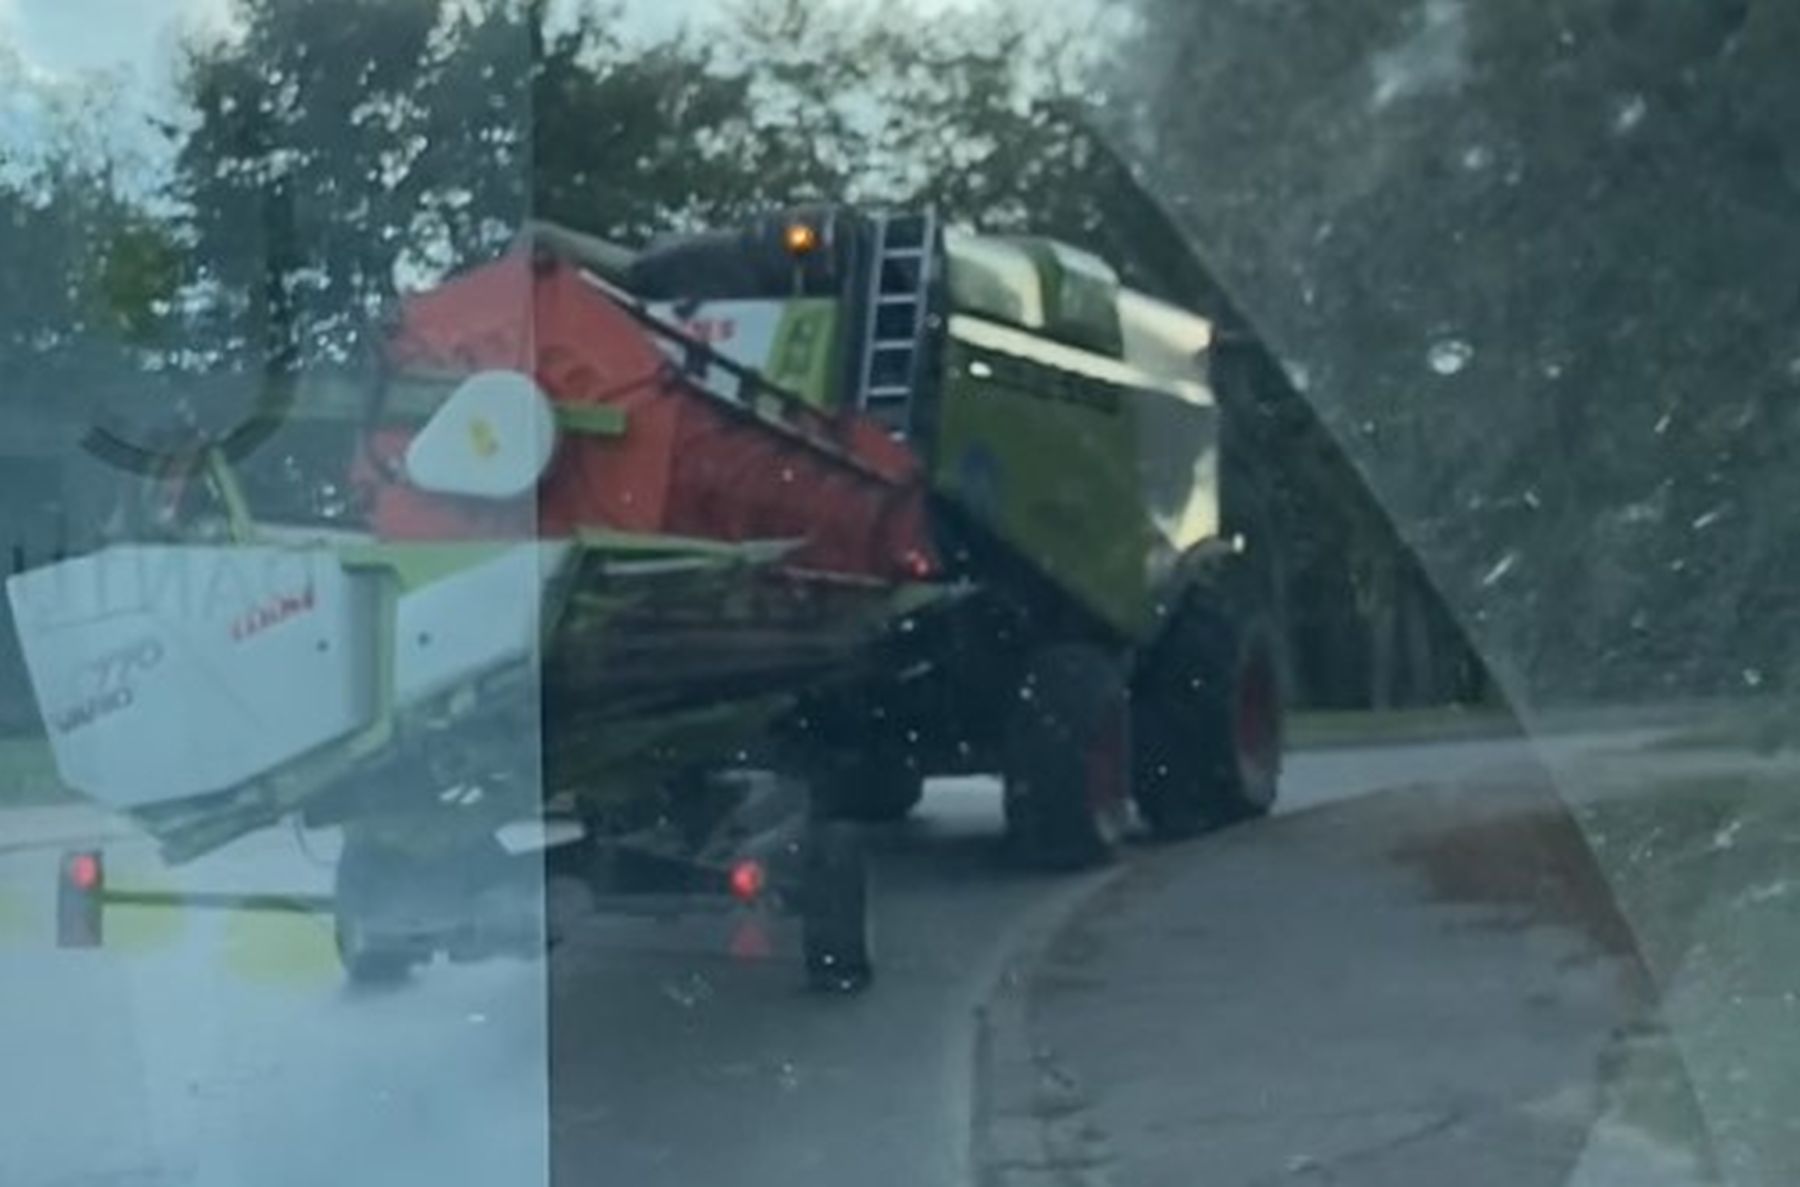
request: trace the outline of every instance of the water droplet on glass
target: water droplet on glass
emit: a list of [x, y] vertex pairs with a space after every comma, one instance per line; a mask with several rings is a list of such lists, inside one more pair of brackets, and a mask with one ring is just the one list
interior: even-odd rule
[[1428, 354], [1428, 361], [1432, 370], [1439, 375], [1448, 377], [1457, 374], [1466, 368], [1474, 356], [1474, 349], [1466, 340], [1452, 337], [1439, 340], [1432, 345]]
[[1466, 148], [1461, 156], [1461, 163], [1464, 169], [1473, 172], [1485, 170], [1492, 165], [1494, 158], [1493, 150], [1486, 145], [1478, 144]]
[[713, 989], [709, 981], [698, 973], [694, 973], [676, 982], [665, 983], [662, 989], [665, 996], [684, 1009], [693, 1009], [709, 1000], [713, 995]]
[[1760, 687], [1764, 681], [1764, 674], [1760, 669], [1753, 667], [1745, 668], [1742, 674], [1743, 682], [1749, 687]]
[[1298, 392], [1304, 393], [1309, 390], [1312, 379], [1310, 371], [1303, 365], [1295, 363], [1291, 363], [1286, 366], [1286, 372], [1290, 382]]
[[1648, 112], [1647, 102], [1642, 95], [1632, 94], [1621, 99], [1615, 105], [1612, 118], [1612, 125], [1616, 134], [1624, 135], [1633, 131], [1642, 123]]
[[777, 1070], [777, 1082], [784, 1091], [792, 1092], [799, 1088], [801, 1079], [798, 1067], [792, 1061], [782, 1060], [779, 1064]]
[[1672, 423], [1672, 412], [1665, 412], [1659, 419], [1654, 427], [1654, 432], [1658, 435], [1664, 435]]
[[1483, 578], [1481, 583], [1483, 587], [1490, 587], [1506, 577], [1518, 565], [1519, 557], [1518, 552], [1509, 552], [1493, 565]]
[[1784, 880], [1776, 879], [1753, 888], [1744, 895], [1744, 901], [1753, 904], [1765, 903], [1786, 896], [1790, 889], [1789, 883]]

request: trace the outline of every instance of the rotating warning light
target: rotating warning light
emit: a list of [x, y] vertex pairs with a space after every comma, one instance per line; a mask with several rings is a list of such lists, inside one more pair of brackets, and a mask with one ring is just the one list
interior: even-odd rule
[[816, 251], [820, 245], [819, 232], [811, 225], [804, 222], [795, 222], [788, 225], [784, 233], [784, 245], [789, 253], [797, 257], [809, 255]]

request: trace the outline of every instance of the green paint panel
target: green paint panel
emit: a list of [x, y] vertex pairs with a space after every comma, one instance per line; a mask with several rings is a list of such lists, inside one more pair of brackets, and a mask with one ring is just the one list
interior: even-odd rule
[[1148, 631], [1153, 613], [1147, 570], [1158, 540], [1144, 508], [1137, 463], [1139, 444], [1135, 410], [1128, 388], [950, 339], [933, 484], [1104, 621], [1130, 637]]
[[403, 593], [424, 587], [451, 575], [477, 566], [517, 546], [519, 542], [476, 541], [447, 543], [400, 542], [350, 544], [338, 546], [338, 554], [346, 567], [379, 567], [393, 572]]
[[581, 406], [558, 404], [554, 406], [556, 424], [564, 431], [584, 435], [607, 436], [623, 436], [627, 428], [627, 414], [621, 409], [604, 405], [591, 405]]
[[786, 304], [775, 333], [765, 374], [771, 382], [799, 395], [809, 403], [819, 407], [834, 407], [837, 401], [832, 378], [837, 369], [837, 301], [828, 299], [796, 299]]

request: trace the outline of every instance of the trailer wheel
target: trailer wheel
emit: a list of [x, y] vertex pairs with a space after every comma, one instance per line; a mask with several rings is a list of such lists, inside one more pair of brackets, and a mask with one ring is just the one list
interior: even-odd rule
[[336, 869], [333, 908], [334, 940], [339, 960], [348, 982], [354, 987], [390, 986], [404, 981], [425, 956], [414, 946], [383, 940], [369, 925], [370, 916], [377, 910], [385, 888], [404, 875], [410, 860], [398, 851], [352, 835], [347, 836]]
[[1134, 787], [1140, 810], [1155, 835], [1173, 839], [1267, 814], [1276, 800], [1282, 755], [1283, 721], [1276, 633], [1265, 611], [1249, 606], [1233, 611], [1219, 592], [1199, 589], [1186, 602], [1139, 676], [1134, 698]]
[[396, 948], [371, 944], [357, 919], [347, 918], [340, 910], [335, 921], [334, 936], [338, 957], [348, 982], [354, 987], [378, 987], [398, 984], [406, 980], [418, 959], [413, 953]]
[[1030, 864], [1053, 869], [1076, 869], [1107, 861], [1116, 854], [1129, 819], [1131, 769], [1129, 700], [1118, 664], [1101, 648], [1073, 643], [1045, 648], [1029, 662], [1007, 725], [1003, 750], [1004, 802], [1009, 836]]
[[805, 863], [802, 887], [802, 943], [808, 984], [815, 991], [838, 994], [859, 993], [872, 982], [873, 972], [867, 853], [856, 825], [845, 821], [819, 820], [810, 825], [805, 842]]

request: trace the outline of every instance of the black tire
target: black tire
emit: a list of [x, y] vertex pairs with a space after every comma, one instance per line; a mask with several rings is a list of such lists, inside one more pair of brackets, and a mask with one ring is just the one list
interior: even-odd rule
[[834, 819], [869, 824], [893, 823], [905, 819], [920, 803], [924, 790], [924, 776], [899, 756], [883, 755], [856, 762], [848, 769], [834, 776], [826, 793], [828, 815]]
[[1138, 677], [1133, 698], [1134, 790], [1141, 814], [1155, 835], [1171, 839], [1265, 815], [1272, 809], [1278, 792], [1283, 732], [1278, 635], [1267, 611], [1216, 588], [1200, 587], [1184, 601], [1166, 635], [1156, 644]]
[[334, 939], [340, 965], [350, 986], [360, 988], [392, 987], [406, 981], [419, 959], [413, 952], [395, 947], [382, 947], [368, 944], [355, 919], [346, 920], [340, 912], [334, 924]]
[[802, 889], [802, 945], [808, 986], [815, 991], [840, 995], [860, 992], [869, 986], [874, 976], [867, 855], [857, 826], [842, 820], [820, 820], [810, 824], [805, 841], [805, 862]]
[[362, 988], [385, 987], [402, 983], [425, 957], [415, 946], [383, 941], [368, 925], [369, 916], [377, 909], [385, 888], [396, 878], [404, 878], [411, 859], [396, 850], [353, 835], [347, 836], [336, 868], [334, 895], [334, 940], [341, 967], [350, 986]]
[[1130, 817], [1129, 700], [1120, 667], [1105, 650], [1081, 643], [1045, 647], [1028, 663], [1006, 726], [1003, 753], [1004, 802], [1009, 837], [1026, 863], [1042, 868], [1064, 870], [1085, 868], [1115, 857]]

